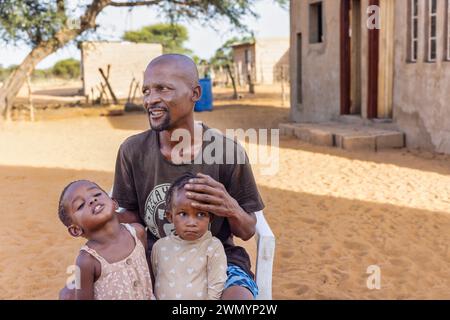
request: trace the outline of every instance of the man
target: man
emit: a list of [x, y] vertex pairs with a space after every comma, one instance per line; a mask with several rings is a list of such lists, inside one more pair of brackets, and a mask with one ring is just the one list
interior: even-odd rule
[[[221, 299], [250, 300], [257, 296], [257, 287], [250, 269], [250, 258], [244, 249], [233, 244], [233, 235], [247, 241], [254, 235], [256, 222], [255, 212], [263, 209], [264, 205], [258, 192], [248, 159], [242, 147], [231, 141], [238, 153], [231, 156], [225, 145], [230, 142], [218, 132], [194, 121], [194, 106], [201, 96], [201, 88], [198, 82], [198, 73], [195, 63], [187, 56], [175, 54], [166, 54], [153, 59], [145, 70], [143, 84], [144, 106], [147, 112], [152, 129], [128, 138], [120, 147], [116, 163], [113, 193], [113, 197], [125, 211], [119, 215], [119, 220], [124, 223], [141, 223], [148, 227], [148, 259], [153, 244], [160, 238], [170, 233], [173, 227], [165, 217], [165, 195], [171, 183], [185, 172], [197, 173], [197, 178], [186, 185], [187, 195], [192, 201], [194, 207], [214, 214], [211, 229], [212, 234], [221, 240], [224, 246], [228, 265], [227, 273], [228, 277]], [[205, 141], [196, 139], [196, 134], [208, 132], [223, 150], [222, 162], [212, 163], [201, 159], [205, 149], [210, 145]], [[188, 133], [190, 148], [179, 149], [180, 142], [176, 134], [180, 131]], [[60, 293], [60, 298], [69, 299], [73, 294], [64, 288]], [[239, 154], [244, 155], [244, 163], [238, 161]], [[178, 155], [185, 161], [180, 161]]]
[[[250, 260], [244, 249], [233, 244], [233, 235], [245, 240], [251, 239], [255, 232], [256, 219], [254, 212], [262, 210], [264, 206], [257, 189], [248, 159], [245, 155], [245, 164], [239, 164], [235, 158], [232, 164], [224, 161], [212, 164], [208, 161], [196, 161], [209, 143], [195, 139], [196, 133], [208, 131], [208, 127], [194, 121], [194, 105], [201, 97], [201, 88], [198, 83], [198, 73], [195, 63], [185, 55], [167, 54], [158, 57], [150, 62], [145, 72], [143, 85], [144, 105], [148, 115], [151, 129], [127, 139], [121, 146], [117, 157], [113, 196], [126, 211], [121, 214], [121, 222], [142, 222], [148, 227], [149, 251], [156, 240], [172, 231], [172, 226], [165, 217], [164, 201], [166, 192], [172, 182], [184, 172], [198, 173], [197, 177], [186, 188], [194, 207], [213, 213], [215, 217], [211, 226], [211, 232], [223, 242], [228, 261], [228, 279], [221, 299], [253, 299], [257, 293], [257, 288], [250, 270]], [[179, 155], [177, 147], [180, 143], [179, 139], [174, 138], [178, 129], [189, 133], [191, 149], [181, 151], [181, 158], [191, 160], [180, 163], [172, 157]], [[226, 140], [221, 134], [215, 131], [214, 141]], [[238, 151], [245, 153], [242, 148], [233, 142]], [[225, 146], [218, 144], [223, 147], [224, 160], [227, 151]]]

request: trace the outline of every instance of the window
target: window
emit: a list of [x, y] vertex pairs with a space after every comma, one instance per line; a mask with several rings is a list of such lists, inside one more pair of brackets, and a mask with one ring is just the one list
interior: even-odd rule
[[322, 2], [318, 2], [310, 4], [309, 13], [309, 19], [310, 43], [319, 43], [323, 42], [323, 11]]
[[250, 49], [245, 49], [245, 64], [251, 64], [252, 62], [251, 52]]
[[437, 0], [428, 0], [427, 5], [427, 12], [428, 16], [427, 27], [427, 62], [435, 62], [437, 58]]
[[446, 48], [446, 52], [445, 56], [447, 61], [450, 61], [450, 0], [447, 0], [446, 22]]
[[411, 62], [416, 62], [418, 57], [418, 20], [419, 14], [418, 9], [418, 0], [409, 0], [408, 13], [408, 60]]
[[302, 34], [298, 32], [297, 37], [297, 80], [296, 84], [297, 88], [296, 93], [297, 91], [297, 103], [300, 104], [302, 103]]

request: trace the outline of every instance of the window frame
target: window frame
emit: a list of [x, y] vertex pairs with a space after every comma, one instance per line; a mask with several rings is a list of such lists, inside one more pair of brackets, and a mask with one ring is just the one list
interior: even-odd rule
[[450, 0], [447, 0], [446, 19], [446, 31], [445, 35], [446, 39], [446, 52], [445, 57], [447, 61], [450, 61]]
[[419, 43], [419, 0], [408, 0], [409, 7], [408, 14], [409, 14], [408, 37], [408, 61], [416, 63], [418, 59]]
[[251, 48], [246, 48], [244, 52], [245, 58], [244, 56], [245, 64], [248, 65], [252, 63], [252, 61]]
[[[309, 44], [319, 44], [325, 42], [324, 21], [324, 1], [322, 0], [320, 1], [316, 1], [309, 4], [309, 8], [308, 12], [309, 16]], [[313, 13], [316, 14], [314, 21], [316, 23], [313, 25]], [[314, 31], [318, 33], [313, 36], [313, 26]]]
[[[438, 16], [437, 11], [437, 4], [438, 6], [437, 0], [428, 0], [427, 3], [427, 53], [426, 51], [427, 62], [433, 63], [437, 61], [437, 52], [438, 54], [437, 45], [438, 45], [437, 28], [438, 27], [437, 20]], [[435, 26], [434, 30], [435, 32], [434, 37], [432, 33], [433, 29], [433, 18], [435, 23], [434, 26]], [[432, 57], [433, 51], [432, 52], [433, 42], [435, 47], [434, 54], [434, 58]], [[433, 2], [435, 3], [434, 7], [435, 11], [433, 13]]]
[[301, 32], [297, 33], [296, 34], [296, 40], [297, 44], [296, 51], [297, 64], [296, 69], [296, 77], [297, 95], [296, 99], [297, 104], [302, 104], [303, 102], [303, 92], [302, 87], [303, 83], [303, 55], [302, 57], [303, 51], [303, 36]]

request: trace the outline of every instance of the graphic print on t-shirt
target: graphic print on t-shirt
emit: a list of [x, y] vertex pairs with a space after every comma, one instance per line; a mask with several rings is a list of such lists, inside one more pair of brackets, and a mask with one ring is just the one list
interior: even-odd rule
[[171, 184], [169, 183], [165, 183], [156, 186], [150, 193], [147, 198], [145, 205], [145, 216], [144, 218], [145, 222], [152, 234], [158, 238], [162, 238], [171, 233], [174, 228], [173, 224], [168, 222], [165, 216], [165, 202], [166, 194]]

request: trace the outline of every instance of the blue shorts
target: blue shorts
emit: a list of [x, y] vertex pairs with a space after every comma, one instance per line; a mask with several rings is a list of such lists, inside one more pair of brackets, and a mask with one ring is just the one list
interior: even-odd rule
[[248, 274], [241, 268], [235, 265], [229, 265], [227, 269], [227, 280], [225, 284], [225, 289], [234, 286], [239, 286], [247, 288], [252, 294], [255, 299], [258, 294], [258, 288], [256, 283], [252, 277]]

